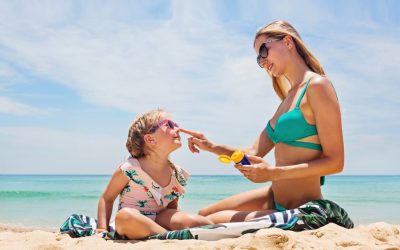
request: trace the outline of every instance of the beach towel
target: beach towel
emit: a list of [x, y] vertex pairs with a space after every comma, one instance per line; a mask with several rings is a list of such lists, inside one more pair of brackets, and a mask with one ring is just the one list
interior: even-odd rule
[[[303, 205], [298, 208], [270, 214], [244, 222], [223, 223], [173, 231], [168, 231], [162, 234], [150, 236], [145, 239], [158, 239], [162, 240], [169, 239], [175, 239], [184, 240], [188, 239], [209, 240], [217, 240], [225, 238], [234, 238], [249, 233], [253, 233], [261, 229], [270, 228], [280, 228], [284, 230], [300, 231], [316, 229], [321, 227], [330, 223], [334, 223], [345, 228], [352, 228], [355, 226], [346, 211], [334, 202], [327, 200], [314, 200]], [[95, 225], [87, 222], [90, 221], [96, 221], [86, 216], [78, 215], [73, 215], [64, 222], [60, 229], [60, 233], [67, 233], [76, 237], [88, 236], [94, 234]], [[103, 237], [107, 239], [127, 239], [117, 234], [114, 230], [103, 234]]]
[[60, 233], [64, 233], [68, 234], [73, 238], [89, 236], [90, 236], [96, 233], [94, 231], [97, 227], [97, 220], [88, 216], [84, 215], [76, 214], [72, 214], [60, 227]]

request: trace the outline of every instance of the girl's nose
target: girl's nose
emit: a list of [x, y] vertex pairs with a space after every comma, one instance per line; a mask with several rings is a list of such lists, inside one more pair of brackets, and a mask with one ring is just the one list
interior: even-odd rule
[[175, 126], [173, 129], [174, 132], [178, 135], [179, 135], [180, 129], [180, 128]]

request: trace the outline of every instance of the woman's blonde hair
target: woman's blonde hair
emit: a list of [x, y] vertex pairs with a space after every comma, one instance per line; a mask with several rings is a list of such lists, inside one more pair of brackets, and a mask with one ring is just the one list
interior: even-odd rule
[[153, 110], [139, 116], [133, 121], [129, 129], [126, 145], [127, 150], [128, 150], [132, 157], [136, 158], [140, 158], [146, 155], [147, 151], [144, 139], [144, 135], [150, 133], [151, 128], [157, 124], [162, 114], [166, 112], [162, 109], [158, 108], [158, 109]]
[[[255, 36], [254, 41], [260, 36], [265, 35], [271, 38], [283, 39], [285, 36], [289, 35], [293, 39], [296, 49], [297, 53], [302, 57], [304, 61], [311, 70], [316, 73], [324, 76], [325, 74], [323, 67], [310, 51], [306, 47], [296, 29], [286, 21], [275, 21], [261, 28], [257, 31]], [[289, 86], [288, 82], [285, 76], [275, 77], [272, 75], [270, 75], [272, 79], [274, 89], [277, 94], [281, 100], [285, 98], [288, 92]]]

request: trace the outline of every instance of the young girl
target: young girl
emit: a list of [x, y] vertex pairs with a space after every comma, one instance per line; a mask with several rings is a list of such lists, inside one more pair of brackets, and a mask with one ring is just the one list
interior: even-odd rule
[[115, 224], [117, 233], [130, 239], [141, 239], [151, 235], [163, 233], [169, 230], [174, 230], [212, 224], [210, 220], [202, 216], [183, 212], [178, 209], [178, 198], [184, 195], [186, 183], [189, 175], [184, 169], [172, 163], [169, 159], [169, 155], [181, 146], [181, 140], [177, 124], [171, 120], [165, 111], [157, 109], [138, 117], [132, 124], [129, 130], [126, 146], [131, 156], [128, 160], [116, 169], [108, 185], [99, 200], [98, 207], [98, 225], [97, 232], [108, 230], [114, 200], [120, 195], [119, 207], [115, 219]]

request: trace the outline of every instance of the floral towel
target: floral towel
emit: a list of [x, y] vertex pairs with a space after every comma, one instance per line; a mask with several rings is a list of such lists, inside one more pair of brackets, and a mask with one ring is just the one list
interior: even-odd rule
[[[261, 229], [270, 228], [280, 228], [284, 230], [300, 231], [316, 229], [330, 223], [334, 223], [345, 228], [352, 228], [355, 226], [346, 211], [334, 202], [327, 200], [313, 200], [295, 209], [277, 212], [245, 222], [226, 223], [210, 225], [186, 229], [171, 231], [161, 234], [153, 235], [145, 239], [176, 239], [183, 240], [188, 239], [211, 240], [216, 240], [226, 238], [238, 237], [244, 234], [256, 232]], [[62, 225], [60, 229], [60, 233], [67, 233], [74, 237], [81, 237], [93, 235], [96, 227], [96, 220], [86, 216], [74, 214], [67, 219]], [[127, 239], [117, 234], [114, 230], [110, 232], [103, 233], [103, 237], [107, 239]]]
[[61, 225], [60, 229], [60, 233], [65, 233], [69, 234], [73, 238], [89, 236], [95, 234], [94, 229], [97, 228], [97, 221], [93, 218], [89, 217], [85, 215], [73, 214]]
[[334, 223], [345, 228], [352, 228], [355, 226], [346, 211], [334, 202], [327, 200], [313, 200], [295, 209], [277, 212], [245, 222], [224, 223], [204, 226], [188, 229], [169, 231], [165, 233], [151, 236], [147, 239], [182, 239], [216, 240], [220, 239], [238, 237], [244, 234], [256, 232], [261, 229], [270, 228], [280, 228], [284, 230], [300, 231], [316, 229], [330, 223]]

